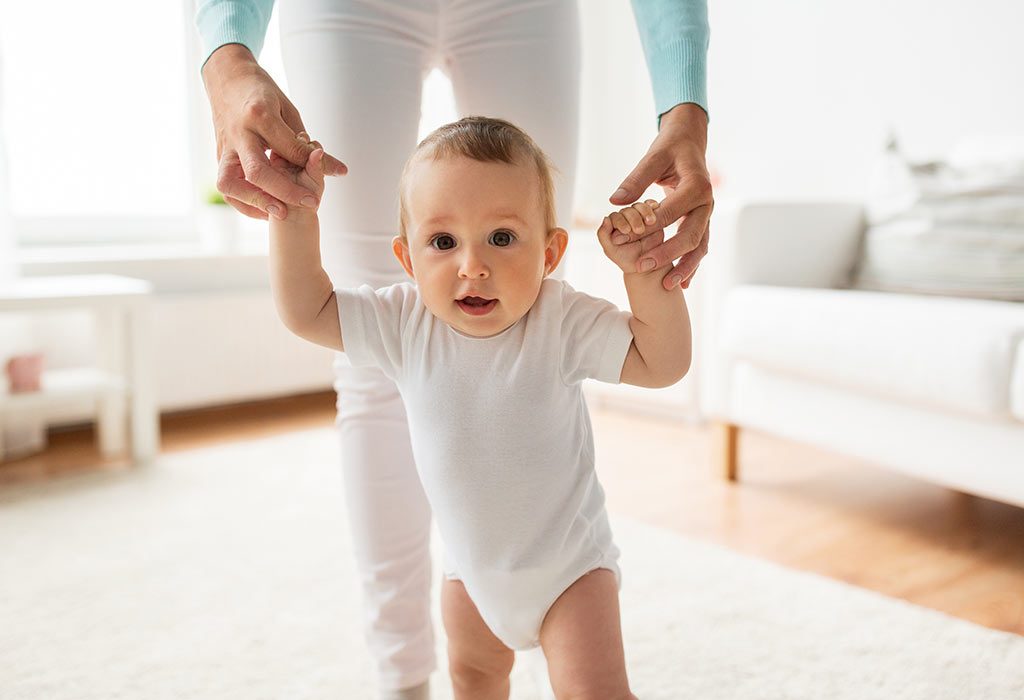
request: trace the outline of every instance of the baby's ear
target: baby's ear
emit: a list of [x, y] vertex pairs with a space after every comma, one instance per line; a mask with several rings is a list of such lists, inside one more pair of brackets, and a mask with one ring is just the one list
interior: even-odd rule
[[547, 239], [547, 245], [545, 251], [545, 275], [549, 275], [556, 269], [564, 254], [568, 243], [568, 234], [566, 230], [562, 228], [556, 228], [549, 231]]
[[415, 279], [414, 275], [407, 241], [400, 236], [395, 236], [392, 241], [392, 250], [395, 256], [407, 273], [409, 277]]

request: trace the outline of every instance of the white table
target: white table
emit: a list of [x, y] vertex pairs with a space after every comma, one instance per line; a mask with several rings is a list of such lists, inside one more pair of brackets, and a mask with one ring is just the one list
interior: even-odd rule
[[41, 391], [15, 394], [6, 393], [6, 382], [0, 381], [0, 427], [6, 417], [29, 412], [45, 412], [71, 402], [96, 400], [99, 442], [103, 456], [113, 456], [126, 451], [129, 433], [131, 454], [135, 463], [142, 464], [152, 460], [159, 450], [159, 415], [153, 389], [153, 369], [150, 365], [149, 309], [152, 285], [144, 280], [112, 275], [77, 275], [56, 277], [27, 277], [0, 285], [0, 312], [30, 312], [84, 309], [91, 312], [96, 323], [97, 366], [44, 371]]

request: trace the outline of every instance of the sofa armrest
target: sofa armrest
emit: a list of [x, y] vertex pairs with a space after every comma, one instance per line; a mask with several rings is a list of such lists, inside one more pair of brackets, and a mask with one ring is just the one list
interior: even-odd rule
[[713, 231], [711, 242], [718, 256], [716, 270], [726, 285], [749, 284], [802, 287], [839, 288], [848, 286], [859, 255], [864, 229], [864, 211], [862, 205], [855, 203], [824, 203], [750, 203], [726, 205], [720, 218], [718, 207], [712, 220]]

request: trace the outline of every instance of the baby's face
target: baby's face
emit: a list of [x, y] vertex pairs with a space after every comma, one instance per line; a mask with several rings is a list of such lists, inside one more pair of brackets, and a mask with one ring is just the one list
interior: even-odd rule
[[394, 238], [393, 251], [416, 282], [425, 305], [436, 316], [456, 330], [470, 336], [485, 337], [499, 333], [521, 319], [537, 299], [543, 278], [556, 267], [567, 245], [567, 233], [558, 228], [549, 236], [546, 227], [541, 186], [533, 165], [481, 162], [461, 156], [434, 160], [426, 157], [414, 164], [407, 177], [408, 242]]

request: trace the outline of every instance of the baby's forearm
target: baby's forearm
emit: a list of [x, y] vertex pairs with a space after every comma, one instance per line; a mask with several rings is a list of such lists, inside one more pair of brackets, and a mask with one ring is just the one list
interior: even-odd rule
[[624, 273], [624, 280], [633, 318], [630, 322], [636, 348], [653, 377], [666, 385], [674, 383], [683, 377], [689, 369], [692, 355], [690, 320], [682, 289], [678, 287], [668, 290], [663, 289], [662, 280], [668, 268], [663, 267], [647, 273]]
[[315, 212], [291, 207], [287, 220], [270, 219], [270, 270], [271, 284], [276, 307], [279, 315], [286, 326], [298, 335], [305, 337], [333, 298], [333, 284], [322, 266], [319, 245], [319, 222]]

